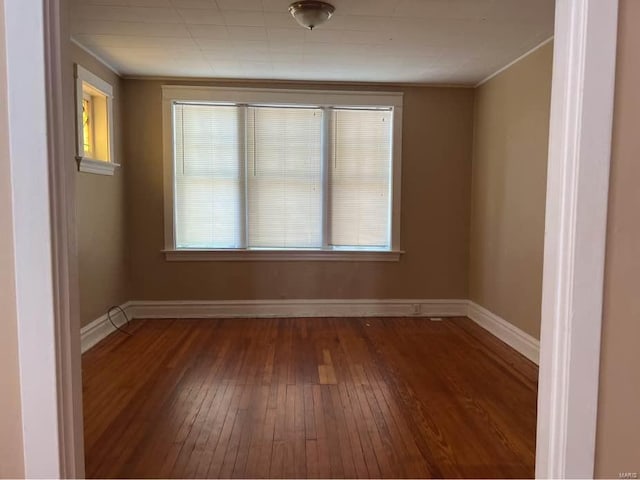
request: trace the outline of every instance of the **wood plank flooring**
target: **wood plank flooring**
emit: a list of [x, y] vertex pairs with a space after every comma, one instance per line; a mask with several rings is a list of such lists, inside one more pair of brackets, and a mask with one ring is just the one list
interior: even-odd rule
[[88, 477], [181, 478], [341, 478], [532, 477], [534, 473], [537, 367], [466, 318], [433, 321], [423, 318], [137, 320], [132, 325], [133, 337], [116, 332], [83, 356], [86, 468]]

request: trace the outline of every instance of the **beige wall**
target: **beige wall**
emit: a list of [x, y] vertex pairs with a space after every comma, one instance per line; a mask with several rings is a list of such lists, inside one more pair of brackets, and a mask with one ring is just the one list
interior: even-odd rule
[[604, 310], [596, 451], [596, 476], [601, 477], [617, 478], [619, 472], [635, 472], [640, 476], [640, 219], [640, 135], [638, 130], [640, 123], [640, 60], [640, 30], [636, 27], [640, 21], [640, 3], [636, 0], [620, 0], [617, 72], [612, 151], [605, 278]]
[[[130, 298], [138, 300], [328, 298], [467, 298], [467, 284], [469, 204], [471, 142], [473, 115], [473, 90], [449, 88], [404, 88], [402, 207], [402, 248], [407, 251], [399, 263], [287, 262], [166, 262], [161, 252], [163, 245], [162, 138], [161, 81], [127, 80], [124, 84], [125, 156], [128, 160], [127, 177], [132, 286]], [[328, 88], [322, 83], [306, 87]]]
[[15, 299], [13, 240], [12, 236], [13, 228], [8, 136], [8, 125], [4, 14], [4, 1], [0, 0], [0, 305], [2, 309], [2, 317], [0, 321], [0, 478], [20, 477], [24, 475], [22, 436], [19, 363], [18, 356], [17, 319]]
[[476, 98], [474, 144], [472, 178], [469, 295], [472, 300], [533, 336], [539, 338], [540, 326], [546, 177], [553, 45], [548, 43], [477, 89]]
[[108, 176], [77, 172], [76, 178], [77, 232], [79, 283], [80, 283], [80, 314], [81, 324], [85, 325], [105, 313], [110, 306], [121, 304], [130, 299], [127, 289], [128, 276], [127, 257], [125, 190], [126, 161], [123, 157], [122, 142], [122, 122], [120, 115], [122, 96], [122, 82], [120, 78], [90, 55], [74, 44], [70, 44], [72, 62], [77, 63], [114, 86], [114, 139], [115, 161], [122, 164], [122, 168], [116, 169], [115, 176]]

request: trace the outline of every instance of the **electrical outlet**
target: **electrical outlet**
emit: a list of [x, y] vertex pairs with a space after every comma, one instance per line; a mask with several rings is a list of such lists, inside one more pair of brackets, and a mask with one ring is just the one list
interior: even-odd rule
[[421, 311], [420, 304], [413, 304], [413, 314], [416, 315], [420, 315]]

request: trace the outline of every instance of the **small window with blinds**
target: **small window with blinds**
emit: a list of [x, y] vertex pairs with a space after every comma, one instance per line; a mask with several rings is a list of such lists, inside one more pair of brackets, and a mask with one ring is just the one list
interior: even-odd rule
[[366, 94], [364, 99], [352, 92], [240, 91], [224, 96], [221, 89], [212, 89], [209, 96], [199, 89], [191, 100], [183, 87], [174, 87], [179, 93], [172, 98], [165, 93], [165, 132], [170, 133], [171, 143], [164, 150], [171, 153], [166, 188], [172, 198], [165, 203], [170, 213], [166, 252], [252, 252], [256, 259], [278, 259], [288, 252], [313, 252], [300, 258], [323, 259], [322, 252], [399, 252], [399, 219], [393, 216], [399, 214], [399, 144], [401, 102], [395, 95], [387, 105], [385, 94]]

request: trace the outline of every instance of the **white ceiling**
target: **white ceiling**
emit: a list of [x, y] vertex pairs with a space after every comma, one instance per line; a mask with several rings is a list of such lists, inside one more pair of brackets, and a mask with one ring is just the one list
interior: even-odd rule
[[286, 10], [291, 0], [71, 0], [72, 35], [75, 40], [109, 63], [124, 75], [344, 81], [475, 84], [553, 35], [554, 0], [333, 0], [336, 10], [332, 20], [311, 32], [299, 26]]

